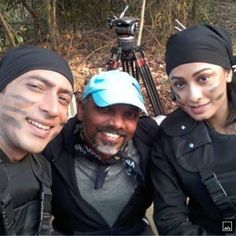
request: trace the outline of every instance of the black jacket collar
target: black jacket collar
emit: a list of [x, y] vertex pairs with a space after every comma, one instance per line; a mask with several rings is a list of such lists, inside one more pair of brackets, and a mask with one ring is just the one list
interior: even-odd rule
[[170, 136], [181, 136], [190, 132], [199, 122], [198, 122], [192, 118], [185, 112], [182, 109], [178, 108], [170, 115], [166, 117], [166, 118], [162, 123], [161, 125], [165, 131], [166, 134]]

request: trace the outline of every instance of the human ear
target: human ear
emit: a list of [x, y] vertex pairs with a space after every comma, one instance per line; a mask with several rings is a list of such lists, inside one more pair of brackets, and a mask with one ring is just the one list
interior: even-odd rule
[[232, 82], [232, 77], [233, 76], [232, 72], [233, 74], [232, 70], [226, 70], [226, 82], [228, 83]]

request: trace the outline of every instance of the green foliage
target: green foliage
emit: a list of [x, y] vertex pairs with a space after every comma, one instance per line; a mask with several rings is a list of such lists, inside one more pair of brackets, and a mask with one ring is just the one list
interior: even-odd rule
[[[20, 5], [20, 1], [14, 0], [16, 1], [11, 1], [3, 0], [3, 1], [0, 5], [0, 10], [3, 15], [4, 18], [7, 23], [9, 28], [14, 36], [16, 45], [20, 45], [24, 42], [25, 34], [28, 30], [29, 28], [25, 23], [27, 22], [28, 25], [29, 21], [29, 17], [26, 11], [21, 7], [19, 7]], [[4, 50], [6, 48], [10, 46], [9, 41], [3, 28], [0, 28], [1, 47], [0, 50]]]
[[23, 37], [20, 35], [16, 34], [16, 39], [18, 44], [22, 44], [24, 41]]
[[[148, 37], [151, 31], [156, 40], [161, 43], [165, 42], [167, 37], [175, 31], [175, 19], [178, 19], [183, 25], [187, 26], [202, 22], [216, 22], [215, 14], [214, 16], [216, 5], [221, 1], [217, 0], [150, 0], [146, 2], [144, 34]], [[142, 3], [141, 0], [61, 0], [57, 0], [56, 5], [58, 27], [61, 32], [71, 30], [78, 31], [92, 29], [108, 29], [108, 18], [115, 15], [119, 17], [126, 4], [130, 6], [125, 16], [130, 16], [139, 17]], [[43, 40], [48, 38], [48, 34], [49, 28], [47, 19], [48, 13], [48, 6], [49, 0], [0, 0], [0, 12], [4, 13], [4, 17], [14, 33], [16, 39], [16, 43], [19, 44], [26, 42], [31, 39], [36, 40]], [[8, 42], [4, 30], [0, 26], [0, 47], [8, 46]], [[34, 11], [34, 15], [23, 5], [26, 4]]]
[[[17, 45], [24, 43], [28, 41], [35, 42], [44, 40], [48, 35], [47, 8], [47, 1], [43, 0], [25, 0], [27, 1], [19, 0], [3, 0], [0, 3], [0, 11], [4, 14], [4, 18], [11, 30], [15, 38], [15, 41]], [[9, 47], [9, 43], [5, 33], [0, 27], [0, 37], [3, 48]]]
[[[78, 30], [91, 29], [98, 29], [107, 27], [107, 20], [109, 17], [114, 15], [119, 16], [126, 5], [130, 5], [126, 15], [129, 16], [139, 17], [142, 3], [142, 0], [112, 0], [73, 0], [69, 1], [63, 0], [59, 0], [58, 3], [60, 23], [64, 26], [69, 26], [74, 29]], [[208, 13], [208, 7], [212, 7], [213, 0], [150, 0], [146, 2], [145, 21], [145, 25], [155, 33], [158, 41], [162, 42], [174, 31], [175, 19], [177, 19], [186, 26], [198, 23], [199, 22], [209, 22]]]
[[61, 0], [58, 4], [58, 15], [61, 20], [62, 25], [70, 26], [77, 30], [86, 29], [102, 28], [102, 27], [106, 26], [106, 24], [108, 16], [112, 14], [112, 11], [109, 2], [111, 1], [103, 0], [99, 1], [95, 0], [91, 0], [65, 1]]

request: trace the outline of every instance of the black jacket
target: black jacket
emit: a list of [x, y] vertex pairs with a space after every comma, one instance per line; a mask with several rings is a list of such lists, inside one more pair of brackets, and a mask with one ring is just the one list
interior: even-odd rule
[[[39, 154], [31, 154], [30, 163], [31, 167], [41, 186], [40, 194], [40, 198], [37, 203], [37, 207], [31, 204], [36, 201], [31, 201], [26, 203], [22, 206], [18, 207], [23, 215], [20, 219], [15, 219], [16, 216], [14, 210], [14, 203], [12, 197], [10, 193], [9, 178], [7, 170], [4, 165], [0, 157], [0, 200], [1, 204], [0, 213], [0, 235], [10, 235], [29, 234], [29, 232], [35, 235], [50, 235], [51, 197], [51, 174], [49, 162], [43, 157]], [[0, 156], [6, 155], [0, 149], [0, 151]], [[35, 224], [38, 228], [32, 228]], [[17, 183], [20, 184], [25, 184], [23, 183]]]
[[[221, 210], [217, 207], [210, 195], [207, 186], [201, 178], [201, 174], [205, 171], [211, 169], [211, 164], [214, 159], [212, 141], [209, 135], [207, 127], [204, 122], [199, 122], [194, 120], [186, 113], [180, 109], [177, 109], [162, 122], [160, 132], [154, 145], [154, 149], [152, 155], [154, 166], [152, 170], [153, 183], [156, 190], [154, 196], [155, 209], [154, 218], [156, 225], [160, 234], [167, 235], [211, 235], [222, 234], [221, 229], [223, 219]], [[187, 196], [189, 200], [188, 204], [186, 201]]]
[[141, 169], [145, 177], [145, 184], [142, 186], [138, 186], [135, 192], [125, 208], [124, 208], [117, 221], [112, 228], [108, 225], [100, 215], [82, 197], [78, 189], [75, 174], [74, 160], [73, 153], [75, 141], [74, 129], [78, 121], [76, 117], [73, 117], [67, 124], [61, 133], [47, 148], [44, 154], [47, 158], [51, 159], [52, 166], [53, 186], [52, 190], [53, 194], [52, 204], [54, 219], [53, 224], [54, 228], [66, 234], [73, 234], [77, 231], [84, 232], [83, 235], [87, 234], [102, 235], [113, 235], [120, 234], [127, 235], [138, 234], [144, 230], [145, 225], [142, 220], [145, 215], [146, 210], [151, 204], [153, 199], [152, 190], [152, 185], [150, 179], [150, 155], [151, 145], [153, 138], [157, 131], [158, 127], [155, 121], [150, 118], [145, 117], [140, 119], [134, 138], [134, 142], [141, 157]]

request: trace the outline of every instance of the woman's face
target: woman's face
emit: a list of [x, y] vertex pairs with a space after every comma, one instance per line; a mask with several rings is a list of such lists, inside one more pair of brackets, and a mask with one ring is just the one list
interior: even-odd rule
[[210, 123], [221, 122], [227, 118], [228, 112], [228, 106], [227, 91], [226, 87], [227, 83], [231, 82], [232, 78], [232, 72], [221, 67], [216, 65], [205, 63], [199, 62], [194, 63], [189, 63], [178, 66], [172, 70], [169, 76], [170, 82], [178, 104], [181, 108], [187, 112], [190, 116], [196, 120], [208, 120]]

